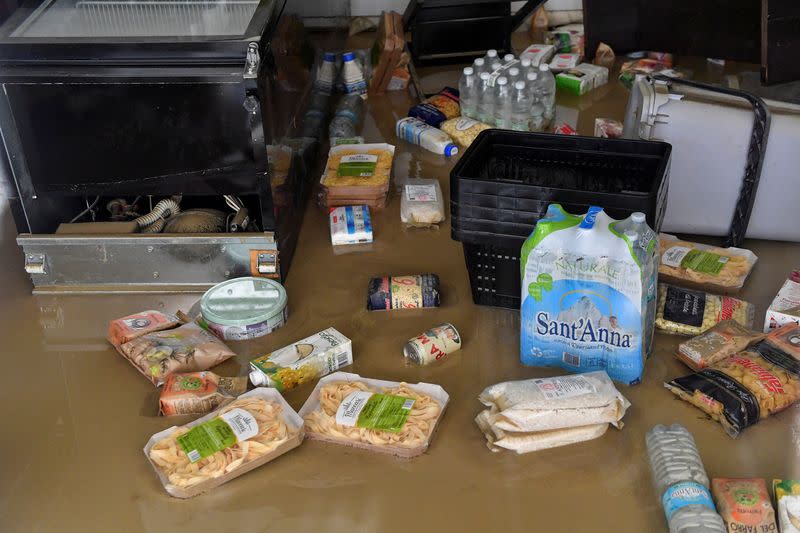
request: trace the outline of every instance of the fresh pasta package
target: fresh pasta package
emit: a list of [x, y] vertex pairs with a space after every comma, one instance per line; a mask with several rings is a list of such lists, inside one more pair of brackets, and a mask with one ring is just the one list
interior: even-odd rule
[[800, 399], [800, 325], [789, 324], [767, 335], [766, 339], [743, 351], [693, 374], [675, 379], [665, 384], [668, 389], [682, 399], [699, 408], [721, 424], [730, 436], [735, 437], [748, 427], [771, 415], [787, 408]]
[[166, 491], [172, 496], [179, 498], [190, 498], [217, 487], [266, 463], [300, 445], [304, 435], [302, 420], [276, 389], [260, 388], [244, 394], [222, 408], [185, 425], [168, 428], [152, 436], [144, 448], [144, 452]]
[[449, 400], [449, 396], [440, 386], [426, 383], [411, 384], [365, 378], [353, 373], [337, 372], [321, 379], [299, 413], [304, 421], [306, 435], [309, 439], [359, 448], [405, 458], [417, 457], [426, 451]]
[[755, 315], [755, 308], [751, 303], [728, 296], [722, 296], [660, 283], [658, 289], [658, 298], [655, 325], [661, 331], [673, 334], [689, 336], [699, 335], [724, 320], [733, 320], [747, 328], [752, 328]]
[[679, 240], [673, 235], [659, 234], [661, 261], [659, 267], [660, 281], [721, 293], [735, 293], [742, 287], [757, 261], [757, 256], [751, 251], [734, 247], [723, 248]]

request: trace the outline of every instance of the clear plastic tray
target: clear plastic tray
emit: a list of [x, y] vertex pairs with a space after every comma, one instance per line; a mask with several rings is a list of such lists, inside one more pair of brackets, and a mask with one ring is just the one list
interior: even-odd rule
[[283, 407], [282, 415], [286, 424], [293, 433], [282, 443], [273, 450], [251, 461], [244, 463], [239, 467], [221, 476], [209, 479], [185, 488], [171, 484], [160, 468], [153, 461], [150, 457], [150, 451], [156, 443], [168, 437], [181, 427], [191, 428], [214, 418], [218, 416], [220, 410], [231, 406], [228, 405], [182, 426], [173, 426], [155, 434], [149, 439], [143, 450], [145, 455], [156, 473], [164, 489], [172, 496], [178, 498], [190, 498], [215, 488], [264, 464], [300, 445], [304, 437], [303, 420], [284, 399], [277, 390], [268, 388], [259, 388], [241, 395], [234, 401], [255, 396], [277, 403]]
[[[423, 444], [412, 448], [388, 444], [384, 445], [371, 444], [353, 440], [343, 436], [332, 436], [312, 431], [306, 424], [305, 433], [308, 439], [353, 447], [404, 458], [411, 458], [421, 455], [426, 451], [443, 415], [449, 400], [449, 396], [440, 385], [426, 383], [418, 383], [414, 384], [405, 384], [413, 391], [430, 396], [439, 406], [440, 410]], [[322, 378], [317, 384], [314, 390], [298, 413], [303, 420], [310, 414], [320, 408], [320, 391], [324, 385], [333, 382], [360, 382], [380, 392], [386, 389], [399, 386], [400, 382], [366, 378], [353, 373], [337, 372]]]

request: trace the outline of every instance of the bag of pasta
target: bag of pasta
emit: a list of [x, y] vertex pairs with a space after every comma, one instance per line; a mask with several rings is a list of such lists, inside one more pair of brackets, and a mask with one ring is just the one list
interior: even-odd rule
[[670, 381], [664, 385], [680, 398], [694, 405], [719, 422], [730, 436], [736, 437], [746, 428], [775, 413], [787, 408], [800, 398], [800, 325], [789, 324], [772, 332], [762, 341], [750, 348], [696, 373]]
[[752, 328], [755, 314], [755, 308], [751, 303], [727, 296], [721, 296], [660, 283], [658, 289], [658, 298], [655, 324], [656, 328], [667, 333], [689, 336], [699, 335], [720, 322], [731, 319], [747, 328]]
[[304, 421], [305, 433], [309, 439], [355, 447], [405, 458], [415, 457], [425, 452], [449, 399], [449, 395], [438, 385], [423, 383], [411, 384], [365, 378], [353, 373], [337, 372], [321, 379], [299, 412]]
[[763, 339], [765, 334], [745, 328], [733, 320], [725, 320], [716, 325], [699, 335], [681, 343], [678, 347], [676, 356], [693, 370], [698, 371], [744, 350], [749, 346]]
[[757, 261], [757, 256], [751, 251], [734, 247], [723, 248], [679, 240], [673, 235], [659, 234], [661, 258], [659, 268], [659, 277], [660, 281], [706, 290], [723, 293], [735, 293], [741, 288]]
[[144, 448], [144, 452], [167, 492], [176, 498], [189, 498], [214, 488], [266, 463], [300, 445], [303, 439], [303, 421], [292, 409], [276, 389], [259, 388], [242, 395], [222, 408], [185, 425], [166, 429], [152, 436]]

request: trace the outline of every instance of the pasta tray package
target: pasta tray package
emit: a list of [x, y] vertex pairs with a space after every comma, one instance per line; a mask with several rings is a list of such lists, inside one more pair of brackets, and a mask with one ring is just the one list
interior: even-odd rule
[[667, 333], [690, 336], [699, 335], [713, 326], [725, 320], [733, 320], [747, 328], [752, 328], [755, 315], [755, 308], [751, 303], [728, 296], [721, 296], [700, 291], [682, 288], [661, 283], [658, 289], [658, 300], [655, 327]]
[[800, 325], [789, 324], [767, 335], [766, 339], [746, 350], [693, 374], [675, 379], [665, 384], [668, 389], [682, 399], [699, 408], [721, 424], [730, 436], [736, 437], [746, 428], [775, 413], [784, 410], [800, 399]]
[[133, 366], [156, 386], [162, 385], [170, 374], [201, 371], [209, 369], [236, 355], [221, 340], [192, 321], [171, 329], [166, 329], [145, 334], [116, 347], [117, 351], [127, 359]]
[[800, 533], [800, 481], [784, 479], [785, 480], [775, 479], [773, 482], [773, 487], [777, 508], [778, 521], [781, 533]]
[[426, 451], [449, 400], [449, 396], [441, 386], [424, 383], [411, 384], [365, 378], [353, 373], [337, 372], [321, 379], [312, 393], [299, 412], [304, 421], [306, 434], [309, 439], [359, 448], [405, 458], [417, 457]]
[[168, 376], [159, 398], [159, 414], [166, 416], [191, 414], [200, 415], [208, 413], [228, 403], [247, 390], [247, 377], [221, 377], [209, 371], [198, 372], [175, 374]]
[[746, 328], [733, 320], [725, 320], [699, 335], [681, 343], [678, 347], [676, 357], [694, 370], [701, 370], [740, 352], [764, 338], [764, 334]]
[[569, 214], [557, 204], [550, 204], [546, 217], [539, 220], [533, 232], [523, 245], [521, 253], [521, 362], [533, 366], [556, 366], [578, 372], [604, 370], [613, 380], [628, 384], [640, 383], [646, 356], [650, 349], [653, 332], [651, 315], [655, 313], [655, 281], [657, 245], [654, 233], [642, 221], [643, 235], [634, 234], [633, 240], [619, 230], [631, 220], [617, 221], [611, 218], [599, 207], [593, 207], [583, 216]]
[[679, 240], [674, 235], [660, 234], [661, 260], [659, 267], [660, 280], [669, 283], [722, 293], [735, 293], [742, 287], [757, 261], [757, 256], [748, 250], [730, 247], [722, 248]]
[[215, 488], [264, 464], [300, 445], [304, 435], [302, 419], [297, 415], [276, 389], [260, 388], [244, 394], [220, 409], [183, 426], [174, 426], [157, 433], [151, 437], [144, 448], [144, 452], [167, 492], [176, 498], [189, 498]]
[[402, 224], [407, 227], [435, 227], [444, 220], [445, 214], [443, 197], [439, 181], [435, 179], [421, 179], [409, 178], [403, 186], [400, 211]]
[[771, 504], [765, 480], [761, 479], [740, 479], [714, 478], [711, 484], [711, 490], [718, 511], [726, 526], [728, 533], [754, 532], [777, 533], [778, 529], [775, 520], [775, 514]]
[[329, 189], [329, 193], [343, 196], [373, 193], [380, 190], [384, 192], [388, 191], [395, 148], [391, 145], [383, 143], [371, 144], [348, 144], [335, 146], [330, 149], [325, 172], [321, 180], [321, 184]]

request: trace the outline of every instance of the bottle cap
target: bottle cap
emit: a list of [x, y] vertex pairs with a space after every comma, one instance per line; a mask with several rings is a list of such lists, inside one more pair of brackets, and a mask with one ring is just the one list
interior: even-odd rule
[[638, 234], [636, 232], [632, 231], [628, 230], [630, 231], [625, 231], [624, 236], [630, 241], [634, 241], [638, 238]]
[[454, 144], [448, 144], [447, 146], [446, 144], [444, 151], [444, 155], [448, 157], [454, 155], [458, 153], [458, 147]]
[[475, 70], [471, 67], [464, 67], [463, 72], [464, 75], [473, 75], [474, 71]]
[[526, 85], [524, 81], [520, 80], [518, 81], [516, 81], [514, 85], [515, 89], [520, 90], [526, 89], [525, 88]]
[[634, 212], [631, 216], [632, 221], [638, 224], [644, 223], [646, 219], [646, 215], [644, 213], [640, 212]]
[[483, 66], [485, 62], [486, 61], [482, 58], [478, 58], [474, 60], [474, 65], [479, 66]]
[[519, 69], [515, 67], [511, 67], [510, 69], [509, 67], [509, 75], [513, 76], [517, 76], [519, 73]]
[[336, 54], [332, 53], [325, 53], [323, 57], [323, 60], [327, 62], [335, 62], [336, 58]]
[[491, 66], [492, 70], [496, 70], [503, 66], [502, 65], [499, 61], [494, 61]]
[[507, 62], [512, 60], [513, 58], [514, 60], [514, 54], [507, 54], [503, 56], [503, 61]]
[[538, 76], [537, 72], [528, 72], [526, 76], [527, 80], [531, 81], [535, 81], [538, 77]]
[[347, 52], [342, 55], [343, 62], [344, 60], [345, 62], [354, 60], [354, 53], [352, 52]]
[[543, 64], [541, 64], [539, 68], [540, 71], [549, 71], [550, 69], [549, 65], [545, 63]]
[[267, 384], [266, 376], [261, 372], [253, 370], [249, 374], [249, 378], [253, 385], [258, 386], [266, 386]]
[[531, 65], [531, 60], [528, 58], [522, 58], [520, 61], [521, 65], [526, 68], [529, 68]]
[[496, 84], [499, 85], [506, 85], [508, 81], [506, 77], [502, 76], [496, 80]]
[[491, 58], [497, 57], [497, 50], [493, 49], [489, 49], [486, 55]]
[[486, 72], [482, 72], [480, 76], [481, 79], [484, 80], [488, 80], [490, 77], [490, 73]]

